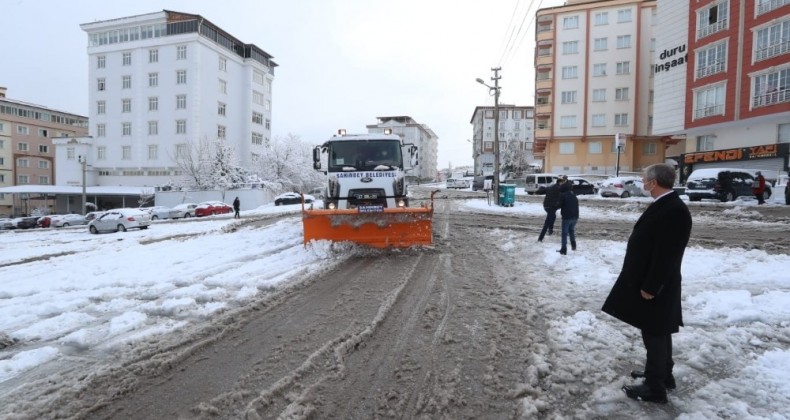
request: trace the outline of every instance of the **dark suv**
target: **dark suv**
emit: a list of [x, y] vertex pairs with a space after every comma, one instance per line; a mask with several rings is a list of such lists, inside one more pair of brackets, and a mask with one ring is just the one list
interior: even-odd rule
[[474, 177], [472, 185], [472, 189], [473, 191], [484, 190], [485, 180], [491, 180], [493, 185], [493, 181], [494, 177], [493, 175], [488, 175], [484, 176], [480, 175]]
[[[686, 193], [691, 201], [699, 201], [704, 198], [708, 198], [717, 199], [723, 202], [732, 201], [739, 197], [744, 196], [749, 197], [753, 196], [752, 188], [756, 180], [753, 173], [749, 170], [731, 169], [702, 169], [693, 172], [689, 177], [686, 186]], [[764, 196], [767, 200], [772, 194], [770, 184], [766, 183], [766, 187]]]

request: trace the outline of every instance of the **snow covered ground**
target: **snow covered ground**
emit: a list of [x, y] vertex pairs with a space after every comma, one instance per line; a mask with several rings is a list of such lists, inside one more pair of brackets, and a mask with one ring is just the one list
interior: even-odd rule
[[[214, 314], [238, 306], [293, 277], [322, 270], [345, 258], [329, 251], [327, 244], [303, 248], [300, 218], [294, 217], [274, 222], [264, 229], [245, 226], [227, 216], [154, 224], [149, 230], [91, 236], [84, 227], [0, 233], [0, 398], [24, 386], [26, 377], [41, 369], [57, 370], [58, 363], [75, 354], [110, 355], [115, 350], [143, 340], [205, 322]], [[675, 337], [678, 391], [669, 395], [679, 419], [734, 418], [788, 419], [790, 399], [790, 256], [736, 248], [711, 249], [692, 247], [687, 250], [683, 268], [684, 280], [683, 308], [686, 325]], [[580, 250], [562, 258], [551, 243], [538, 247], [512, 232], [491, 232], [501, 239], [500, 250], [514, 256], [514, 272], [526, 272], [542, 281], [514, 280], [509, 286], [515, 294], [537, 291], [549, 310], [552, 342], [535, 352], [534, 368], [610, 384], [601, 388], [577, 410], [580, 417], [615, 415], [631, 402], [619, 390], [624, 367], [614, 365], [612, 354], [634, 354], [633, 367], [641, 363], [639, 332], [613, 320], [598, 310], [618, 274], [626, 242], [580, 238]], [[472, 199], [463, 206], [463, 211], [545, 215], [540, 204], [517, 202], [513, 208], [490, 207], [484, 199]], [[618, 218], [631, 225], [640, 213], [626, 204], [619, 210], [601, 210], [584, 203], [597, 197], [581, 198], [584, 221]], [[258, 217], [262, 223], [277, 213], [297, 213], [299, 206], [268, 206], [242, 213], [246, 221]], [[538, 392], [522, 400], [527, 412], [550, 402]], [[729, 214], [748, 215], [753, 202], [747, 201], [730, 206]], [[693, 223], [720, 223], [698, 217]]]

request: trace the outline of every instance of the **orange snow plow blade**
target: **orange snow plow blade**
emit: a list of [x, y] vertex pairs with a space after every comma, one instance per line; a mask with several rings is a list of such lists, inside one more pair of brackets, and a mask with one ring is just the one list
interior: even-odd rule
[[386, 208], [376, 212], [361, 212], [357, 209], [313, 210], [303, 210], [304, 245], [313, 240], [328, 240], [336, 242], [349, 241], [377, 248], [406, 248], [414, 246], [427, 245], [432, 244], [432, 224], [433, 206], [429, 207], [401, 208]]

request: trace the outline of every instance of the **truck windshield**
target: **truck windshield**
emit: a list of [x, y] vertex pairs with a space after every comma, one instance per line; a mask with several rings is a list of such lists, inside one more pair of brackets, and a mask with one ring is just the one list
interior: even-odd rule
[[361, 140], [357, 141], [337, 141], [330, 144], [329, 149], [329, 172], [339, 172], [353, 170], [392, 170], [403, 167], [400, 142], [395, 140]]

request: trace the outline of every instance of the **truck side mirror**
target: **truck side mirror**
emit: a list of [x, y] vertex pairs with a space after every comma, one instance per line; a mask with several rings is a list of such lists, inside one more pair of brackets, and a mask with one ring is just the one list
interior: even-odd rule
[[320, 163], [321, 152], [320, 145], [319, 147], [315, 147], [313, 150], [313, 158], [314, 162], [313, 167], [316, 171], [321, 169], [321, 161]]

